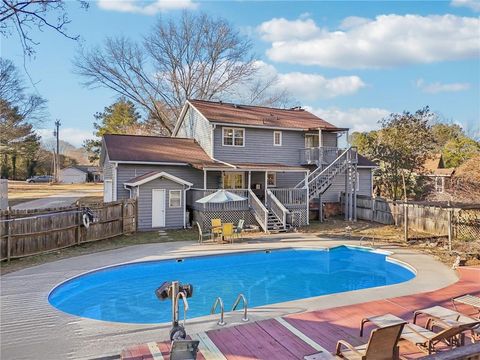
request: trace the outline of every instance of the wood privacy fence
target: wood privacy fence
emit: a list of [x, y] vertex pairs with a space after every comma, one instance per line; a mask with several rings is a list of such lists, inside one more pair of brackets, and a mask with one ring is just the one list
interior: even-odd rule
[[374, 198], [362, 195], [357, 195], [357, 219], [367, 220], [389, 225], [403, 226], [406, 218], [408, 222], [408, 228], [416, 231], [428, 233], [441, 236], [448, 236], [450, 230], [456, 238], [474, 239], [480, 239], [480, 206], [473, 206], [467, 207], [422, 203], [406, 203], [402, 201], [392, 201], [379, 198]]
[[129, 199], [124, 201], [94, 204], [88, 206], [92, 211], [95, 219], [87, 229], [84, 225], [82, 220], [84, 207], [76, 205], [75, 206], [52, 209], [24, 210], [6, 210], [0, 212], [0, 261], [8, 260], [52, 251], [88, 242], [97, 241], [136, 231], [136, 200]]

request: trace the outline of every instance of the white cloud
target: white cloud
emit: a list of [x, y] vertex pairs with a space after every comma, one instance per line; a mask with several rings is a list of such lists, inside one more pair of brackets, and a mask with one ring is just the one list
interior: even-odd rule
[[428, 93], [434, 94], [442, 92], [456, 92], [468, 90], [470, 87], [470, 83], [443, 83], [437, 82], [431, 83], [427, 83], [422, 79], [418, 79], [416, 82], [416, 86], [422, 90], [423, 92]]
[[480, 12], [480, 0], [452, 0], [451, 3], [452, 6], [457, 7], [466, 7], [476, 12]]
[[277, 87], [287, 90], [294, 98], [302, 100], [330, 99], [338, 96], [349, 95], [357, 92], [366, 85], [360, 77], [354, 75], [350, 76], [344, 76], [327, 78], [319, 74], [311, 73], [294, 72], [286, 73], [279, 73], [273, 65], [257, 60], [256, 64], [259, 69], [258, 76], [266, 78], [277, 77]]
[[261, 24], [257, 29], [263, 39], [271, 42], [271, 47], [267, 51], [268, 58], [275, 61], [349, 69], [356, 68], [380, 68], [412, 64], [464, 59], [478, 57], [480, 52], [480, 43], [478, 39], [478, 30], [480, 26], [480, 19], [472, 17], [461, 17], [449, 14], [424, 16], [416, 15], [391, 15], [379, 15], [374, 19], [351, 17], [344, 19], [340, 27], [345, 30], [329, 31], [318, 27], [312, 19], [289, 20], [276, 18]]
[[353, 131], [368, 131], [376, 129], [379, 127], [378, 121], [387, 116], [392, 112], [381, 108], [353, 108], [349, 109], [329, 108], [324, 109], [322, 108], [315, 108], [306, 106], [306, 109], [327, 121], [339, 127], [344, 127], [349, 128]]
[[154, 15], [160, 12], [163, 12], [171, 10], [188, 9], [196, 8], [198, 4], [193, 2], [192, 0], [153, 0], [147, 1], [125, 0], [98, 0], [97, 3], [98, 7], [105, 10], [130, 13], [134, 13], [146, 15]]
[[[93, 138], [92, 131], [88, 131], [75, 128], [64, 128], [60, 127], [60, 139], [69, 143], [77, 147], [81, 147], [84, 140]], [[54, 140], [53, 131], [52, 129], [36, 129], [37, 134], [41, 136], [43, 142], [45, 143]]]
[[278, 75], [280, 86], [288, 90], [295, 97], [309, 100], [331, 98], [343, 95], [353, 94], [366, 85], [359, 76], [346, 76], [336, 77], [328, 79], [321, 75], [296, 72], [291, 73], [281, 74]]
[[320, 34], [321, 33], [321, 29], [317, 27], [313, 20], [303, 16], [299, 19], [295, 20], [288, 20], [284, 18], [274, 18], [261, 24], [256, 30], [260, 32], [263, 40], [272, 42], [296, 39], [308, 39]]

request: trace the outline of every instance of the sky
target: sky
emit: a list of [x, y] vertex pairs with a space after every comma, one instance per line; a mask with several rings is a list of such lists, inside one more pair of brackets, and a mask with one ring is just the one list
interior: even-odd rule
[[[264, 71], [278, 75], [279, 86], [286, 88], [300, 105], [339, 127], [348, 127], [355, 131], [367, 131], [378, 127], [378, 121], [392, 112], [414, 111], [427, 105], [444, 120], [460, 124], [470, 132], [480, 132], [480, 0], [426, 1], [327, 1], [305, 2], [246, 1], [212, 2], [190, 0], [168, 1], [99, 0], [91, 1], [88, 10], [83, 9], [74, 1], [67, 1], [67, 10], [72, 21], [68, 26], [68, 33], [80, 35], [81, 46], [89, 47], [100, 45], [105, 38], [120, 35], [139, 40], [150, 31], [159, 17], [178, 17], [183, 9], [202, 12], [227, 19], [243, 35], [251, 39], [258, 64]], [[89, 89], [82, 85], [82, 78], [75, 74], [73, 63], [79, 44], [47, 29], [30, 33], [39, 44], [34, 57], [25, 60], [25, 67], [36, 85], [34, 90], [48, 100], [49, 118], [36, 130], [47, 139], [52, 134], [54, 120], [59, 119], [62, 124], [60, 131], [62, 139], [79, 147], [85, 139], [92, 137], [94, 114], [115, 101], [119, 96], [112, 91], [102, 88]], [[8, 38], [1, 38], [1, 56], [12, 60], [22, 70], [24, 66], [24, 57], [17, 37], [13, 34]]]

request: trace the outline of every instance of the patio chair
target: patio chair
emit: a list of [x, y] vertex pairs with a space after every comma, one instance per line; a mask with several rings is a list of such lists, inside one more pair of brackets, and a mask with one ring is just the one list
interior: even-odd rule
[[203, 232], [203, 231], [199, 223], [197, 222], [195, 222], [195, 224], [198, 229], [198, 233], [199, 237], [198, 241], [200, 244], [203, 243], [204, 238], [209, 237], [211, 238], [212, 237], [212, 233], [210, 232]]
[[464, 332], [472, 329], [469, 325], [458, 325], [444, 328], [444, 329], [437, 333], [414, 324], [406, 324], [402, 333], [401, 338], [410, 342], [426, 353], [431, 354], [437, 350], [437, 345], [442, 344], [446, 345], [450, 348], [461, 346], [464, 344]]
[[[234, 229], [234, 233], [237, 238], [241, 238], [241, 234], [242, 236], [245, 221], [244, 219], [240, 219], [236, 228]], [[232, 244], [233, 242], [233, 237], [232, 239]]]
[[396, 324], [372, 330], [368, 343], [363, 345], [354, 347], [354, 346], [344, 340], [338, 341], [336, 348], [336, 355], [346, 359], [371, 360], [395, 360], [399, 359], [399, 353], [398, 342], [405, 323], [398, 323]]
[[426, 326], [429, 329], [436, 325], [444, 329], [452, 326], [461, 325], [465, 325], [466, 328], [470, 327], [472, 339], [475, 342], [480, 341], [480, 320], [473, 317], [467, 316], [459, 312], [440, 306], [434, 306], [429, 308], [418, 310], [414, 312], [414, 325], [419, 315], [423, 315], [429, 317]]
[[464, 295], [453, 298], [452, 301], [454, 307], [456, 310], [456, 303], [458, 303], [470, 306], [477, 310], [480, 315], [480, 297], [469, 294], [464, 294]]
[[224, 239], [230, 238], [230, 240], [232, 240], [234, 233], [233, 223], [224, 223], [222, 229], [222, 234]]
[[217, 236], [221, 237], [222, 235], [222, 224], [221, 219], [215, 218], [216, 219], [211, 219], [211, 227], [212, 239], [215, 240], [215, 236]]

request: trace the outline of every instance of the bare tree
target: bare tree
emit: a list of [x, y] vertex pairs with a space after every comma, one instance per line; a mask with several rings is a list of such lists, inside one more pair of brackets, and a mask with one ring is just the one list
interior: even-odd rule
[[27, 121], [32, 124], [38, 123], [44, 120], [46, 116], [46, 100], [40, 96], [33, 94], [27, 94], [27, 90], [22, 77], [15, 66], [12, 61], [0, 57], [0, 99], [6, 102], [11, 106], [17, 108], [18, 113]]
[[[135, 43], [123, 37], [110, 38], [105, 41], [102, 47], [97, 47], [90, 50], [81, 49], [74, 63], [78, 73], [84, 77], [84, 84], [91, 87], [100, 86], [109, 88], [139, 105], [143, 108], [157, 129], [167, 134], [171, 134], [174, 120], [179, 114], [186, 99], [192, 98], [208, 100], [215, 100], [233, 94], [238, 88], [252, 83], [258, 70], [252, 55], [252, 44], [248, 39], [244, 38], [224, 19], [214, 19], [205, 14], [184, 12], [180, 19], [170, 20], [159, 18], [158, 22], [142, 43]], [[252, 100], [267, 99], [266, 95], [251, 96]], [[267, 93], [266, 89], [259, 85], [255, 91]]]
[[[67, 34], [65, 27], [71, 22], [65, 9], [65, 0], [1, 0], [0, 5], [0, 35], [8, 36], [15, 32], [17, 33], [25, 55], [32, 55], [34, 52], [34, 46], [39, 44], [30, 36], [30, 31], [32, 27], [36, 27], [41, 30], [46, 27], [51, 29], [70, 39], [77, 40], [80, 36]], [[83, 8], [88, 8], [89, 4], [86, 0], [77, 0]]]

